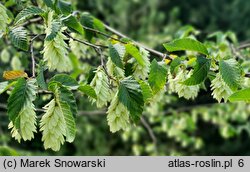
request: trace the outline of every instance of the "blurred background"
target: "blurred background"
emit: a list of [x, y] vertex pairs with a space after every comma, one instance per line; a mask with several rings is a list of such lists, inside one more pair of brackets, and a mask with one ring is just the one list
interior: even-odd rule
[[[186, 100], [174, 94], [163, 94], [157, 103], [156, 101], [146, 108], [144, 115], [148, 128], [140, 123], [136, 126], [131, 127], [128, 131], [123, 131], [113, 134], [110, 132], [106, 120], [105, 111], [96, 109], [85, 97], [78, 97], [79, 114], [76, 119], [78, 130], [75, 141], [71, 144], [67, 143], [63, 146], [59, 152], [53, 152], [48, 150], [44, 150], [41, 140], [41, 135], [38, 133], [33, 141], [18, 143], [12, 139], [7, 128], [8, 120], [4, 103], [9, 96], [5, 93], [0, 95], [0, 154], [7, 155], [115, 155], [250, 155], [250, 105], [243, 103], [223, 103], [219, 104], [212, 98], [208, 83], [208, 90], [201, 90], [198, 97], [194, 100]], [[250, 1], [242, 0], [191, 0], [189, 1], [183, 0], [79, 0], [71, 0], [79, 11], [87, 11], [102, 21], [130, 37], [151, 47], [163, 52], [163, 48], [162, 43], [169, 41], [177, 37], [181, 34], [195, 34], [200, 40], [205, 40], [207, 36], [213, 33], [221, 34], [228, 33], [237, 37], [237, 42], [243, 42], [250, 39]], [[6, 69], [5, 64], [7, 67], [6, 59], [1, 58], [0, 63], [0, 75]], [[21, 64], [25, 65], [27, 62], [22, 59], [22, 55], [18, 55]], [[246, 52], [245, 56], [249, 61], [250, 55]]]

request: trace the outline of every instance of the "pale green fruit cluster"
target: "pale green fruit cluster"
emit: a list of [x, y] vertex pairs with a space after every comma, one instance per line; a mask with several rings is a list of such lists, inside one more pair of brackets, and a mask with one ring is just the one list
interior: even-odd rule
[[107, 71], [109, 74], [110, 75], [114, 77], [123, 78], [125, 77], [124, 70], [116, 66], [112, 61], [110, 57], [109, 57], [107, 62], [106, 65]]
[[24, 70], [24, 67], [23, 69], [22, 64], [20, 58], [18, 56], [14, 56], [11, 61], [11, 66], [13, 70]]
[[64, 137], [66, 133], [66, 125], [63, 114], [59, 106], [57, 106], [55, 101], [54, 99], [50, 101], [44, 108], [46, 111], [41, 120], [40, 126], [41, 126], [40, 130], [43, 133], [42, 140], [44, 143], [45, 150], [46, 149], [51, 148], [52, 150], [57, 151], [60, 149], [61, 143], [62, 145], [65, 141]]
[[9, 18], [7, 14], [7, 11], [5, 7], [0, 3], [0, 36], [3, 31], [4, 33], [7, 27], [7, 25]]
[[140, 53], [144, 62], [144, 65], [142, 65], [138, 63], [136, 63], [133, 67], [134, 71], [133, 76], [134, 74], [135, 79], [140, 79], [145, 80], [148, 76], [148, 75], [150, 68], [150, 63], [149, 56], [150, 56], [148, 51], [141, 47], [140, 48]]
[[34, 104], [32, 103], [35, 99], [36, 95], [35, 97], [37, 87], [35, 84], [36, 80], [34, 79], [31, 79], [27, 80], [27, 89], [30, 89], [27, 91], [31, 94], [26, 95], [28, 96], [25, 103], [23, 107], [19, 113], [18, 116], [20, 119], [20, 128], [18, 129], [14, 126], [12, 121], [9, 123], [8, 128], [11, 129], [11, 133], [13, 138], [14, 138], [19, 142], [20, 142], [22, 138], [24, 141], [33, 139], [34, 137], [34, 132], [36, 132], [36, 116]]
[[233, 93], [232, 91], [226, 83], [224, 82], [222, 77], [220, 73], [217, 73], [215, 79], [214, 78], [211, 82], [211, 86], [213, 91], [212, 94], [213, 98], [215, 98], [218, 102], [222, 102], [221, 101], [223, 98], [225, 102], [226, 102], [229, 96]]
[[[88, 46], [85, 45], [77, 41], [75, 41], [72, 39], [69, 40], [69, 45], [71, 50], [75, 56], [79, 59], [81, 58], [84, 59], [89, 59], [92, 57], [88, 54], [90, 53], [87, 53]], [[75, 33], [71, 33], [71, 36], [74, 38], [76, 38], [80, 40], [84, 39], [83, 36], [80, 35]]]
[[16, 128], [11, 121], [8, 126], [8, 129], [11, 129], [11, 136], [20, 143], [21, 142], [21, 138], [22, 138], [20, 134]]
[[192, 74], [192, 71], [189, 71], [189, 72], [182, 69], [179, 69], [175, 77], [169, 72], [168, 74], [169, 88], [170, 93], [174, 92], [178, 94], [179, 97], [184, 97], [186, 99], [195, 99], [193, 98], [197, 97], [199, 90], [199, 85], [188, 86], [183, 84], [182, 82], [189, 78]]
[[159, 115], [160, 111], [159, 113], [160, 109], [158, 108], [162, 106], [158, 103], [162, 101], [163, 101], [166, 90], [166, 88], [164, 87], [159, 91], [151, 98], [149, 106], [146, 107], [146, 110], [149, 114], [154, 115]]
[[8, 63], [10, 59], [10, 55], [7, 49], [3, 49], [0, 56], [1, 57], [1, 61], [4, 63]]
[[[107, 62], [106, 65], [107, 71], [111, 76], [116, 77], [120, 79], [124, 78], [125, 76], [124, 70], [118, 67], [112, 62], [111, 57], [109, 57]], [[119, 43], [114, 44], [113, 46], [116, 50], [121, 58], [122, 62], [123, 60], [123, 58], [126, 52], [125, 47]]]
[[22, 138], [25, 141], [30, 140], [34, 138], [34, 132], [36, 132], [36, 114], [34, 110], [34, 105], [32, 104], [28, 104], [23, 107], [19, 114], [20, 118], [20, 128], [19, 130], [15, 128], [12, 122], [9, 123], [8, 128], [11, 129], [11, 133], [13, 138], [14, 138], [19, 142], [20, 142]]
[[107, 114], [107, 118], [108, 124], [110, 127], [110, 131], [113, 133], [120, 130], [121, 129], [125, 130], [125, 129], [129, 127], [129, 112], [125, 106], [120, 102], [119, 102], [117, 94], [116, 94], [111, 103], [108, 109]]
[[[68, 38], [66, 36], [62, 34], [62, 31], [59, 31], [54, 39], [50, 41], [45, 40], [44, 45], [43, 53], [44, 53], [43, 57], [44, 59], [47, 63], [49, 70], [53, 71], [56, 70], [59, 72], [68, 72], [72, 70], [72, 64], [68, 56], [68, 52], [67, 49], [68, 47], [64, 40]], [[47, 27], [45, 31], [47, 35], [51, 33], [52, 22], [53, 16], [53, 12], [49, 12], [48, 17]]]
[[103, 69], [104, 68], [100, 66], [97, 70], [96, 69], [95, 75], [93, 79], [90, 84], [94, 89], [96, 93], [97, 97], [97, 99], [91, 99], [91, 100], [93, 103], [96, 102], [96, 106], [99, 108], [100, 108], [107, 105], [108, 102], [111, 101], [112, 96], [111, 95], [111, 91], [109, 87], [109, 82], [108, 77], [105, 73]]

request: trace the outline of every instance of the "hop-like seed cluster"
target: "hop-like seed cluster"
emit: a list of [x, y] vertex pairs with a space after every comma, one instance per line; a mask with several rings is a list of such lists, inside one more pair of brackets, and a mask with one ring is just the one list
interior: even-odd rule
[[26, 101], [23, 107], [19, 113], [18, 116], [20, 119], [20, 128], [18, 129], [14, 126], [12, 121], [9, 123], [8, 128], [11, 129], [11, 133], [13, 138], [14, 138], [19, 142], [20, 142], [22, 138], [24, 141], [33, 139], [34, 137], [34, 132], [36, 132], [36, 116], [34, 104], [32, 103], [35, 99], [36, 95], [35, 97], [37, 87], [35, 84], [36, 80], [35, 79], [31, 79], [27, 81], [27, 88], [29, 93], [27, 96]]
[[119, 102], [117, 94], [116, 94], [111, 103], [108, 109], [107, 114], [107, 118], [108, 124], [110, 127], [110, 131], [114, 133], [115, 132], [120, 130], [121, 129], [125, 130], [125, 129], [129, 127], [129, 112], [125, 106], [120, 102]]
[[[86, 45], [85, 45], [73, 40], [74, 39], [70, 39], [69, 41], [69, 45], [71, 50], [78, 59], [82, 58], [83, 59], [89, 59], [92, 57], [86, 52], [88, 48]], [[75, 33], [73, 33], [70, 35], [74, 38], [78, 38], [76, 39], [82, 40], [83, 38], [84, 37]]]
[[0, 36], [2, 32], [5, 32], [9, 18], [7, 14], [7, 11], [5, 7], [0, 3]]
[[29, 104], [31, 105], [25, 105], [19, 114], [20, 118], [20, 128], [18, 131], [14, 126], [12, 122], [9, 123], [8, 128], [11, 129], [11, 133], [13, 138], [14, 138], [19, 142], [20, 142], [22, 138], [24, 141], [33, 139], [34, 137], [34, 132], [36, 132], [36, 113], [35, 113], [33, 104]]
[[166, 88], [164, 87], [159, 91], [151, 98], [149, 106], [146, 107], [146, 111], [150, 114], [155, 115], [159, 115], [159, 114], [160, 108], [159, 110], [160, 105], [159, 102], [160, 102], [164, 99], [165, 91], [166, 93]]
[[181, 83], [184, 81], [192, 75], [192, 71], [189, 72], [181, 69], [179, 69], [177, 74], [174, 78], [173, 76], [170, 72], [168, 73], [169, 89], [170, 93], [174, 92], [178, 94], [179, 97], [183, 97], [187, 99], [195, 99], [193, 98], [197, 97], [199, 90], [199, 85], [188, 86]]
[[108, 71], [109, 75], [114, 76], [119, 78], [123, 78], [125, 77], [124, 70], [116, 66], [112, 61], [110, 57], [109, 57], [107, 63], [106, 62], [107, 73]]
[[108, 77], [103, 70], [103, 69], [100, 65], [96, 71], [95, 75], [93, 79], [90, 84], [94, 89], [97, 95], [97, 99], [91, 99], [93, 103], [96, 102], [97, 107], [100, 108], [107, 105], [108, 102], [111, 101], [112, 97], [111, 96], [111, 91], [109, 87], [109, 84]]
[[135, 65], [133, 67], [134, 71], [133, 76], [134, 74], [135, 79], [141, 79], [145, 80], [148, 76], [148, 75], [150, 68], [149, 52], [143, 48], [141, 46], [140, 48], [140, 52], [144, 62], [144, 65], [138, 64], [140, 63], [135, 63]]
[[1, 53], [0, 58], [1, 56], [1, 61], [5, 63], [8, 63], [10, 59], [10, 55], [7, 49], [3, 49], [3, 51]]
[[[67, 39], [65, 35], [63, 35], [61, 31], [59, 31], [54, 39], [50, 41], [46, 40], [45, 39], [43, 53], [44, 53], [43, 57], [44, 59], [47, 63], [49, 70], [54, 71], [52, 70], [56, 70], [59, 72], [68, 72], [72, 70], [72, 64], [68, 56], [68, 52], [67, 49], [68, 47], [64, 40]], [[47, 27], [45, 31], [47, 35], [51, 33], [51, 29], [53, 16], [53, 12], [49, 12], [48, 17]]]
[[11, 133], [12, 137], [20, 143], [22, 138], [20, 134], [16, 128], [11, 121], [8, 126], [8, 129], [11, 129]]
[[224, 82], [220, 73], [217, 73], [215, 79], [214, 78], [211, 82], [211, 86], [213, 91], [212, 94], [214, 99], [215, 98], [218, 102], [222, 102], [221, 101], [223, 98], [225, 102], [226, 102], [228, 98], [232, 93], [232, 91], [226, 83]]
[[13, 58], [12, 56], [11, 65], [12, 69], [15, 70], [24, 70], [24, 67], [23, 69], [22, 64], [19, 57], [15, 56]]
[[43, 134], [42, 139], [43, 140], [45, 149], [51, 148], [52, 150], [57, 151], [60, 149], [61, 144], [63, 144], [65, 140], [64, 137], [66, 133], [66, 126], [62, 111], [61, 110], [59, 106], [57, 106], [55, 101], [54, 99], [48, 103], [44, 108], [46, 111], [41, 120], [40, 126], [41, 126], [40, 130], [41, 130]]

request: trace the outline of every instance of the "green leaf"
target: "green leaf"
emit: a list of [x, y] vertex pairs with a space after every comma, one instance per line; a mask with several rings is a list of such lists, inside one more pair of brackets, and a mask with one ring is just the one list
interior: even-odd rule
[[0, 94], [1, 94], [7, 90], [12, 86], [16, 84], [16, 82], [15, 81], [10, 83], [7, 81], [3, 81], [5, 82], [0, 82]]
[[53, 20], [51, 24], [51, 32], [47, 35], [45, 39], [48, 41], [50, 41], [54, 39], [56, 37], [62, 26], [60, 21], [56, 19], [57, 20]]
[[93, 18], [93, 28], [99, 31], [104, 32], [105, 32], [105, 28], [103, 22], [98, 19], [94, 17]]
[[44, 0], [42, 1], [46, 4], [45, 5], [53, 9], [54, 7], [54, 0]]
[[153, 93], [151, 88], [147, 82], [141, 80], [139, 81], [143, 96], [144, 102], [149, 102], [153, 96]]
[[123, 69], [122, 57], [120, 56], [119, 51], [122, 51], [118, 49], [120, 48], [121, 49], [125, 47], [121, 46], [113, 46], [111, 43], [109, 46], [109, 54], [113, 63], [120, 68]]
[[143, 111], [144, 101], [143, 102], [143, 97], [140, 85], [138, 82], [131, 77], [126, 77], [128, 78], [123, 79], [120, 83], [119, 89], [118, 96], [119, 101], [129, 110], [131, 119], [135, 122], [137, 122], [139, 121]]
[[45, 90], [47, 89], [47, 84], [46, 84], [44, 76], [45, 66], [43, 66], [42, 62], [41, 62], [38, 67], [37, 77], [36, 78], [38, 86]]
[[184, 50], [195, 51], [208, 56], [209, 55], [208, 52], [207, 48], [200, 42], [196, 40], [189, 38], [181, 38], [183, 39], [178, 39], [174, 40], [171, 42], [163, 44], [167, 51], [171, 52]]
[[33, 6], [29, 7], [28, 7], [24, 9], [16, 16], [15, 20], [15, 24], [19, 24], [21, 22], [26, 20], [31, 17], [39, 15], [39, 16], [43, 14], [44, 12], [41, 8]]
[[72, 13], [73, 9], [71, 3], [61, 0], [58, 1], [58, 6], [61, 12], [65, 15], [70, 15], [68, 14]]
[[167, 75], [167, 70], [165, 66], [163, 65], [165, 64], [160, 64], [154, 59], [151, 64], [150, 73], [149, 72], [149, 77], [148, 81], [150, 86], [151, 87], [154, 94], [155, 94], [163, 88], [166, 83]]
[[50, 81], [48, 85], [49, 90], [53, 92], [56, 98], [61, 101], [66, 102], [70, 107], [71, 111], [74, 117], [75, 116], [77, 115], [77, 106], [75, 98], [72, 92], [73, 91], [70, 91], [67, 87], [63, 86], [60, 82], [54, 81]]
[[10, 39], [13, 45], [18, 48], [23, 50], [26, 51], [29, 49], [28, 43], [27, 32], [24, 27], [18, 27], [11, 29], [11, 31], [9, 33]]
[[27, 82], [24, 78], [19, 78], [21, 79], [18, 79], [14, 89], [12, 91], [9, 98], [8, 97], [7, 108], [8, 115], [10, 119], [13, 123], [16, 128], [18, 129], [20, 124], [18, 117], [19, 112], [20, 112], [27, 102], [32, 102], [35, 100], [36, 96], [35, 97], [36, 92], [35, 87]]
[[78, 90], [87, 95], [95, 99], [97, 99], [97, 96], [94, 89], [89, 85], [85, 84], [87, 85], [81, 85], [78, 89]]
[[[81, 24], [82, 25], [88, 28], [94, 29], [102, 32], [105, 32], [105, 28], [103, 23], [98, 19], [89, 14], [90, 13], [85, 12], [81, 14], [80, 22]], [[95, 33], [92, 32], [87, 29], [85, 29], [86, 38], [90, 41], [93, 37], [94, 35], [95, 37]], [[97, 34], [97, 36], [102, 37], [102, 36]]]
[[61, 83], [63, 85], [72, 89], [77, 89], [79, 86], [78, 82], [73, 78], [70, 76], [66, 74], [59, 74], [55, 75], [52, 79], [51, 77], [50, 83], [51, 82], [55, 81]]
[[77, 17], [75, 17], [71, 15], [67, 17], [62, 20], [62, 21], [66, 26], [72, 30], [77, 32], [78, 33], [82, 35], [84, 34], [84, 31], [81, 25], [76, 18]]
[[223, 79], [228, 86], [234, 91], [236, 91], [238, 89], [240, 81], [241, 74], [239, 66], [236, 60], [234, 59], [230, 59], [226, 60], [220, 60], [219, 65], [219, 70]]
[[76, 126], [74, 116], [73, 117], [71, 109], [67, 102], [62, 101], [58, 101], [60, 102], [58, 104], [61, 110], [65, 120], [66, 126], [66, 141], [69, 142], [73, 142], [75, 138], [76, 132]]
[[77, 106], [75, 98], [72, 92], [65, 87], [60, 87], [59, 92], [60, 90], [59, 95], [61, 100], [67, 103], [70, 107], [72, 113], [74, 117], [76, 116], [78, 112], [77, 111]]
[[[94, 23], [93, 19], [94, 20], [92, 16], [88, 13], [85, 12], [81, 14], [80, 22], [81, 24], [82, 25], [89, 28], [94, 29]], [[93, 38], [94, 34], [94, 33], [86, 29], [85, 30], [85, 35], [87, 40], [89, 41]]]
[[140, 65], [143, 66], [145, 65], [145, 63], [141, 54], [140, 53], [140, 52], [137, 47], [132, 44], [127, 44], [125, 45], [126, 49], [126, 52], [135, 58]]
[[195, 85], [199, 84], [205, 80], [208, 74], [210, 68], [211, 60], [203, 57], [197, 57], [197, 62], [195, 66], [194, 65], [194, 70], [192, 76], [183, 82], [183, 84], [188, 85]]
[[241, 101], [250, 102], [250, 88], [246, 88], [246, 89], [241, 90], [234, 93], [228, 98], [229, 100], [229, 101], [233, 102], [237, 101]]
[[0, 82], [0, 94], [1, 94], [6, 91], [6, 89], [8, 85], [8, 81], [3, 81], [5, 82]]
[[177, 67], [181, 65], [182, 59], [181, 57], [177, 57], [173, 59], [170, 65], [170, 70], [171, 74], [173, 74], [176, 68]]

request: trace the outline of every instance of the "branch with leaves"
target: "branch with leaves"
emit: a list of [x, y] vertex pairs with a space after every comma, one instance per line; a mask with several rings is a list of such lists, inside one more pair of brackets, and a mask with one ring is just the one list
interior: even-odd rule
[[[160, 52], [135, 41], [116, 30], [106, 25], [98, 19], [86, 12], [75, 12], [70, 5], [62, 1], [55, 4], [49, 0], [45, 0], [41, 6], [31, 6], [23, 8], [12, 20], [7, 14], [7, 8], [0, 3], [0, 13], [4, 23], [0, 25], [0, 40], [5, 41], [10, 41], [15, 51], [29, 54], [29, 60], [30, 69], [5, 71], [3, 76], [6, 81], [0, 82], [0, 94], [9, 91], [9, 97], [7, 103], [7, 111], [10, 122], [9, 127], [12, 135], [18, 142], [34, 139], [34, 133], [38, 131], [42, 132], [42, 139], [45, 149], [60, 150], [61, 145], [65, 142], [73, 142], [76, 134], [76, 124], [75, 117], [78, 112], [75, 92], [80, 93], [99, 108], [107, 108], [106, 117], [111, 132], [128, 129], [132, 124], [137, 124], [140, 120], [148, 132], [154, 144], [157, 145], [157, 139], [149, 124], [142, 116], [145, 106], [150, 105], [168, 90], [168, 93], [173, 93], [188, 100], [197, 98], [200, 88], [211, 89], [213, 98], [219, 102], [236, 101], [250, 101], [250, 87], [243, 84], [249, 75], [249, 68], [243, 68], [242, 58], [237, 59], [238, 53], [248, 48], [247, 44], [235, 46], [226, 38], [222, 43], [228, 47], [221, 49], [215, 42], [207, 40], [202, 43], [191, 35], [187, 35], [163, 44], [166, 52]], [[38, 96], [49, 95], [43, 109], [36, 109], [35, 99]], [[86, 60], [99, 62], [89, 68], [83, 68]], [[29, 28], [34, 25], [39, 25], [40, 29], [34, 32]], [[37, 118], [36, 111], [43, 112], [41, 118]], [[31, 71], [31, 77], [29, 77], [25, 71]], [[160, 57], [160, 62], [153, 58]], [[37, 38], [44, 36], [42, 40]], [[41, 46], [35, 44], [41, 42]], [[205, 85], [208, 81], [209, 86]]]

